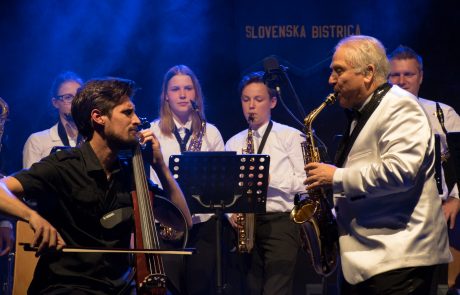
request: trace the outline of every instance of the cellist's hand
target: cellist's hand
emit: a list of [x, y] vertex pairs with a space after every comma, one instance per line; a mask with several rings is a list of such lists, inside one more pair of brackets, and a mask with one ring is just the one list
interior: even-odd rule
[[153, 132], [149, 129], [147, 130], [141, 130], [138, 135], [140, 144], [144, 144], [151, 140], [152, 145], [153, 155], [152, 159], [150, 160], [151, 164], [159, 179], [163, 189], [165, 192], [167, 197], [181, 210], [185, 217], [187, 221], [187, 225], [190, 229], [193, 223], [191, 215], [186, 202], [182, 191], [173, 176], [171, 172], [164, 161], [159, 141]]
[[28, 221], [30, 226], [34, 232], [34, 236], [32, 244], [34, 247], [38, 247], [38, 252], [37, 250], [36, 256], [38, 256], [42, 253], [47, 250], [60, 250], [67, 245], [66, 244], [63, 239], [54, 227], [43, 218], [37, 213], [34, 210]]
[[152, 162], [151, 164], [153, 168], [157, 165], [161, 165], [164, 164], [164, 159], [161, 150], [160, 142], [159, 141], [151, 129], [146, 129], [145, 130], [141, 130], [138, 135], [140, 144], [147, 144], [145, 143], [151, 142], [152, 149], [153, 153]]

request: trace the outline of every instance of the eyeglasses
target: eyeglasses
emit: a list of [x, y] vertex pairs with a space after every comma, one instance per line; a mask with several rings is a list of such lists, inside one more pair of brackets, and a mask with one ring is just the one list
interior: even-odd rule
[[65, 95], [60, 95], [56, 96], [57, 99], [62, 101], [64, 102], [71, 103], [75, 96], [72, 94], [63, 94]]

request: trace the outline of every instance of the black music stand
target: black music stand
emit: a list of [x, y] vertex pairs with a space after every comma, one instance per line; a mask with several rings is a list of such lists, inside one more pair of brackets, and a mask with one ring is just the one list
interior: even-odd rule
[[[446, 135], [447, 144], [448, 146], [448, 150], [450, 155], [446, 162], [444, 166], [445, 171], [445, 178], [449, 188], [450, 185], [458, 184], [460, 190], [460, 132], [448, 132]], [[450, 187], [449, 190], [450, 192]]]
[[266, 213], [266, 198], [268, 186], [269, 163], [271, 158], [267, 155], [253, 154], [236, 155], [236, 152], [185, 152], [181, 155], [174, 155], [170, 157], [169, 167], [185, 195], [191, 213], [214, 213], [216, 217], [216, 286], [217, 294], [223, 294], [221, 255], [222, 247], [221, 243], [222, 219], [224, 213]]

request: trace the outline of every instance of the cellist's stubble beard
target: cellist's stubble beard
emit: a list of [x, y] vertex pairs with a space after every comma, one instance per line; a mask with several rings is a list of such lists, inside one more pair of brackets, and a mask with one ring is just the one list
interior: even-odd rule
[[131, 132], [130, 132], [127, 137], [128, 138], [123, 138], [119, 136], [114, 134], [110, 134], [110, 133], [106, 135], [107, 145], [117, 150], [130, 149], [134, 147], [139, 143], [138, 138], [138, 137]]

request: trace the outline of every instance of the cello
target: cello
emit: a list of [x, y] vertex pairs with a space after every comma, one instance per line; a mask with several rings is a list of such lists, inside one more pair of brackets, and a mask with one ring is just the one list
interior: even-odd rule
[[[152, 196], [148, 185], [141, 152], [140, 145], [137, 143], [132, 160], [133, 176], [136, 189], [131, 193], [133, 202], [136, 241], [134, 249], [112, 248], [80, 247], [65, 247], [59, 252], [68, 253], [98, 253], [123, 254], [135, 254], [135, 277], [137, 294], [149, 294], [162, 295], [167, 293], [166, 282], [167, 281], [161, 256], [165, 254], [172, 255], [193, 255], [194, 249], [172, 250], [160, 250], [159, 243], [155, 223], [156, 219], [178, 230], [184, 231], [185, 235], [184, 246], [188, 235], [187, 223], [180, 209], [167, 199], [163, 198], [159, 196], [155, 196], [155, 203], [153, 207]], [[18, 236], [18, 250], [22, 246], [26, 252], [35, 252], [39, 249], [26, 241], [33, 238], [21, 237]], [[27, 287], [32, 278], [33, 270], [27, 279]], [[33, 233], [28, 224], [26, 228], [32, 237]], [[104, 223], [104, 216], [100, 223]], [[113, 214], [116, 210], [109, 213]], [[19, 269], [19, 265], [15, 267]]]
[[[141, 150], [140, 144], [137, 144], [134, 150], [132, 162], [135, 189], [132, 193], [135, 227], [135, 248], [148, 249], [159, 249], [159, 241], [155, 225], [155, 220], [152, 203], [153, 199], [151, 192], [149, 191]], [[160, 255], [156, 254], [135, 254], [135, 274], [137, 294], [147, 294], [164, 295], [167, 293], [166, 282], [167, 278], [165, 273], [162, 259]]]

